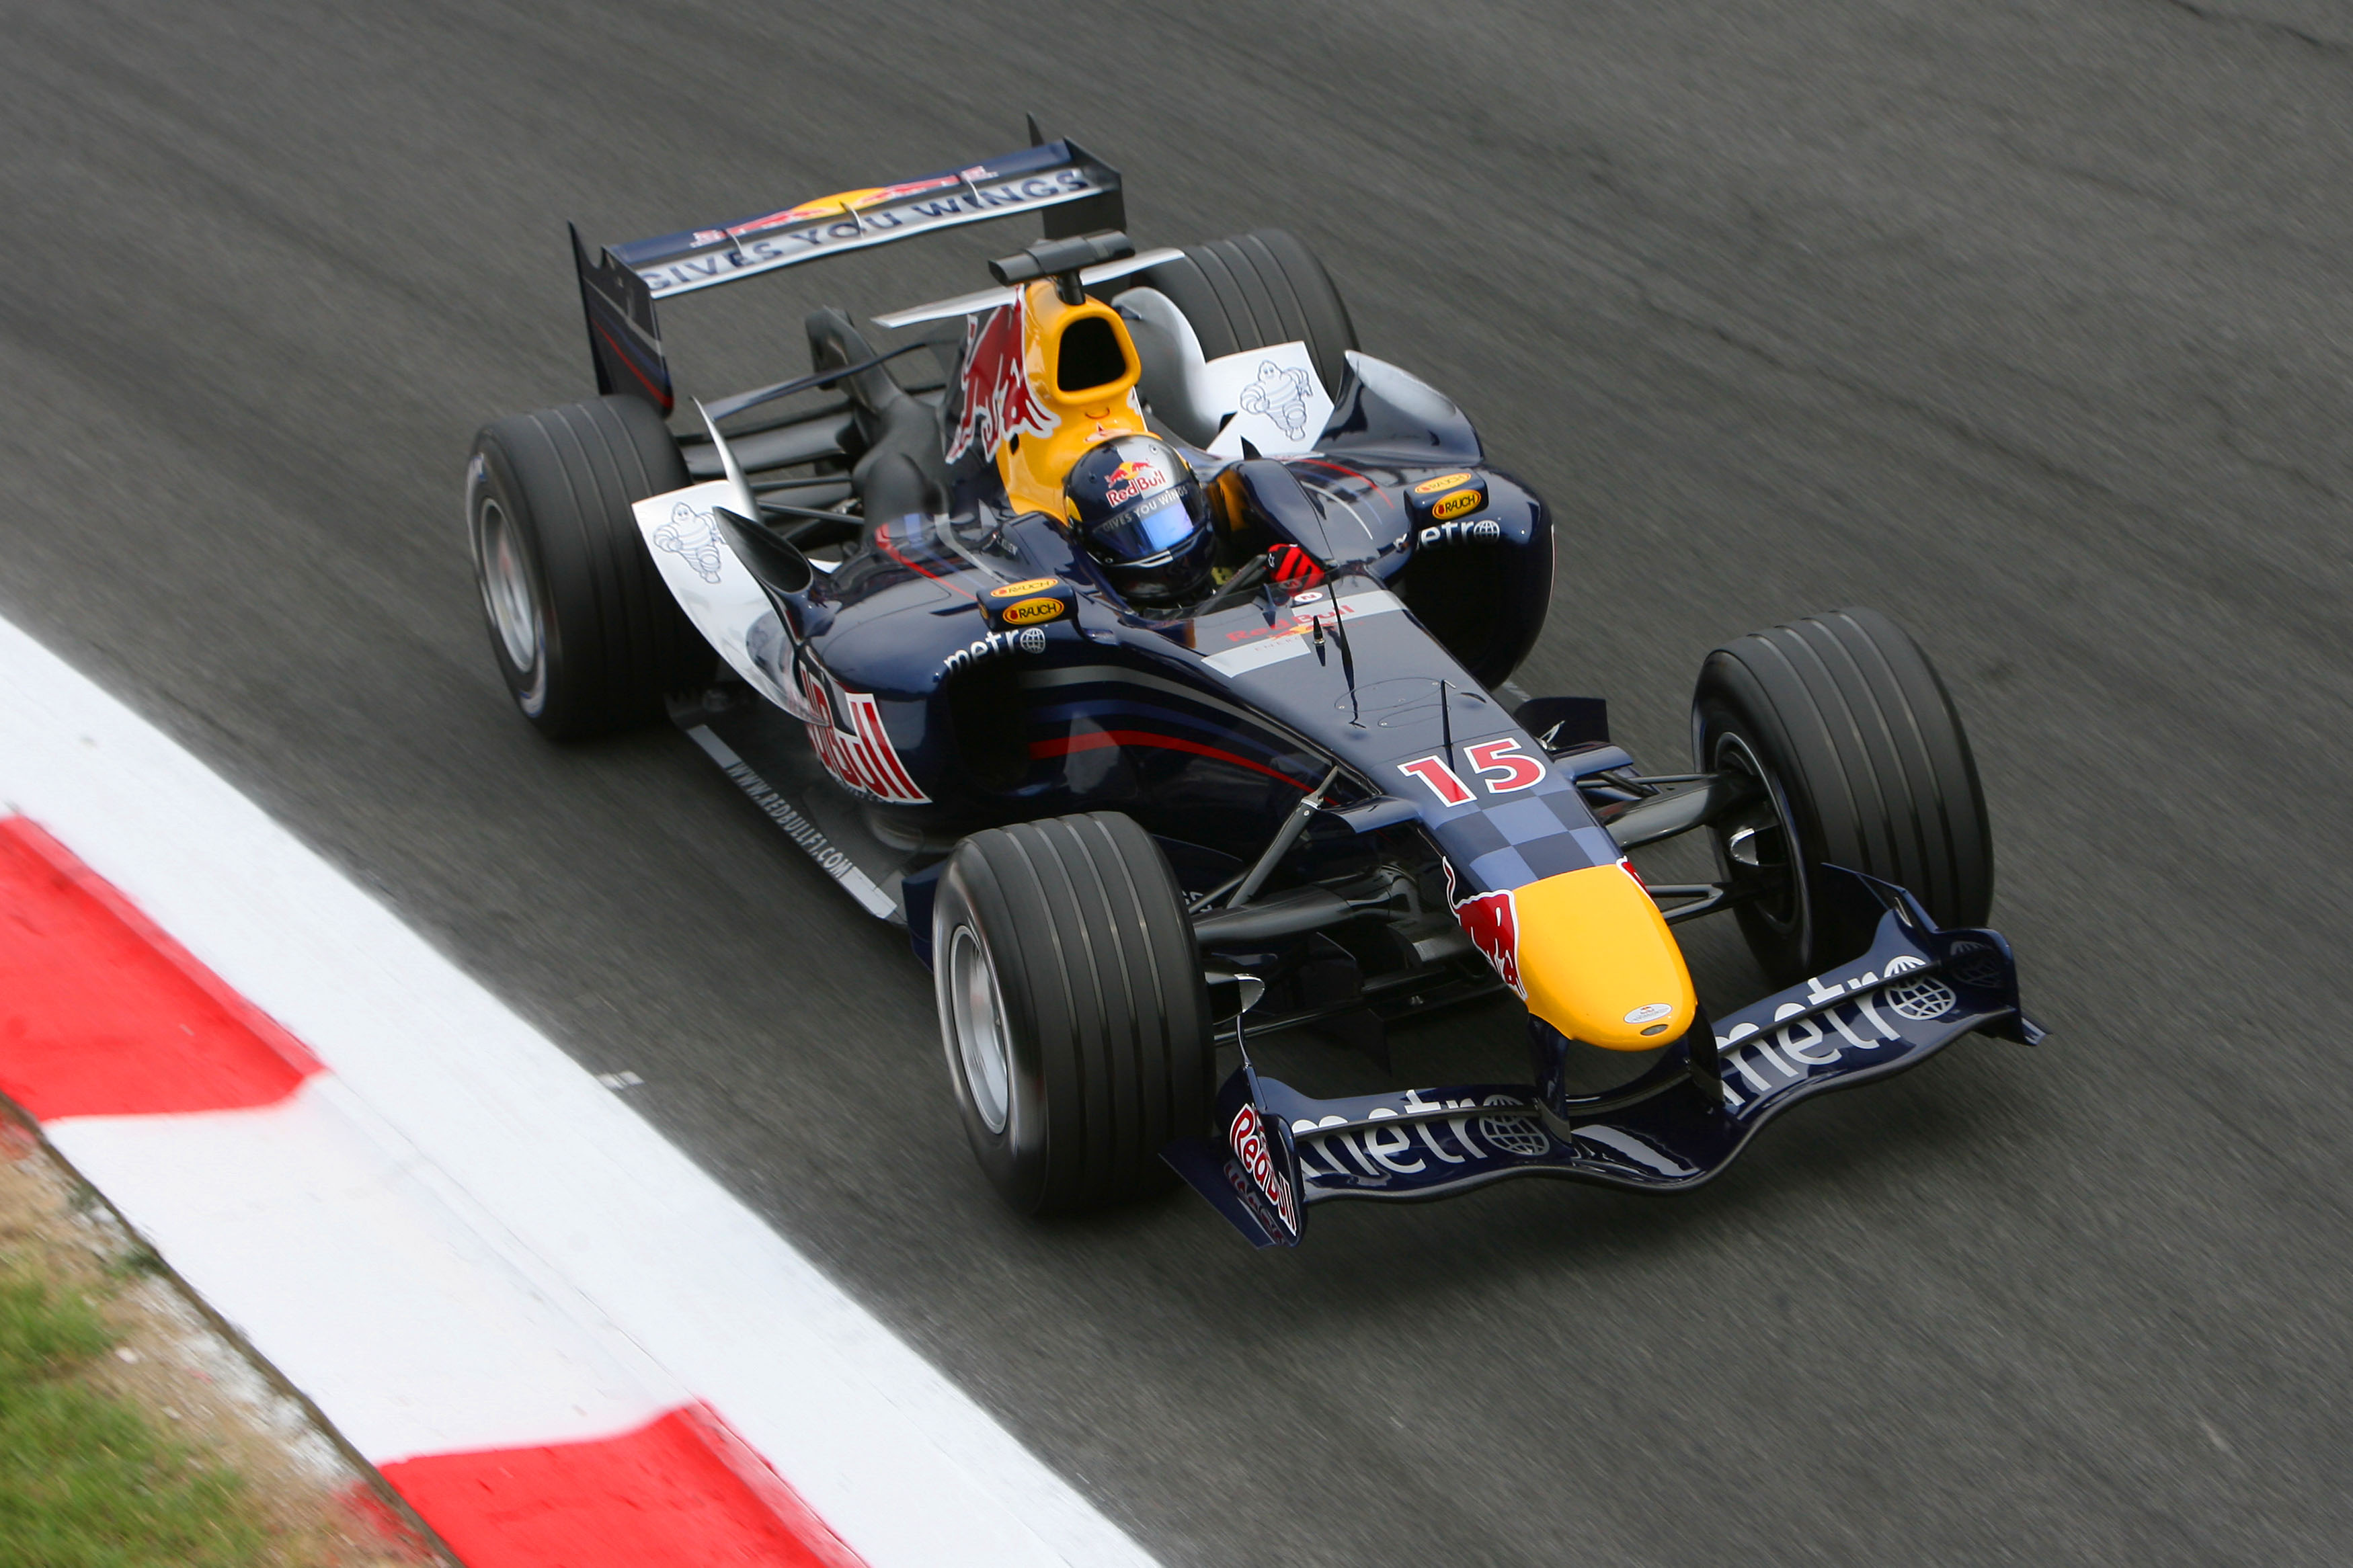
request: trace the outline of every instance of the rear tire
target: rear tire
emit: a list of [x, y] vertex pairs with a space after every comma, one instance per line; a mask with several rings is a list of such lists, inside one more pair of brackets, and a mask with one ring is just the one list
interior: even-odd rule
[[469, 532], [494, 656], [520, 710], [550, 738], [567, 740], [628, 728], [660, 716], [663, 696], [709, 675], [713, 656], [659, 576], [635, 521], [632, 503], [690, 483], [677, 444], [651, 405], [634, 396], [609, 397], [496, 421], [480, 431], [468, 471], [466, 506]]
[[1346, 374], [1345, 353], [1358, 346], [1347, 310], [1324, 268], [1304, 245], [1282, 229], [1263, 229], [1240, 236], [1182, 247], [1184, 259], [1167, 262], [1134, 275], [1133, 283], [1155, 289], [1177, 307], [1193, 328], [1206, 359], [1296, 341], [1304, 342], [1327, 394], [1336, 395]]
[[1989, 818], [1970, 746], [1948, 693], [1917, 645], [1883, 614], [1852, 607], [1746, 637], [1713, 651], [1704, 665], [1694, 700], [1694, 755], [1700, 771], [1750, 773], [1762, 785], [1756, 805], [1712, 826], [1719, 867], [1736, 891], [1748, 894], [1736, 915], [1757, 960], [1778, 984], [1793, 982], [1857, 955], [1870, 942], [1878, 911], [1826, 866], [1851, 868], [1909, 889], [1940, 926], [1981, 926], [1989, 913], [1994, 875]]
[[1105, 1206], [1166, 1188], [1171, 1177], [1158, 1153], [1173, 1138], [1201, 1131], [1209, 1121], [1214, 1061], [1206, 986], [1177, 883], [1160, 847], [1127, 816], [1100, 812], [987, 830], [961, 842], [939, 881], [933, 919], [935, 989], [950, 1075], [973, 1148], [990, 1181], [1016, 1211], [1035, 1215]]

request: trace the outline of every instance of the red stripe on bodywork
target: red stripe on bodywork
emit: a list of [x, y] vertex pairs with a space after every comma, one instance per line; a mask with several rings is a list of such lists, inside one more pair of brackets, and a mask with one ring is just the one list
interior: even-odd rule
[[1308, 786], [1273, 769], [1223, 750], [1177, 737], [1150, 731], [1110, 731], [1091, 732], [1030, 743], [1030, 753], [1033, 758], [1048, 758], [1103, 748], [1130, 746], [1174, 750], [1212, 758], [1255, 771], [1304, 792]]
[[0, 818], [0, 1089], [39, 1121], [77, 1116], [185, 1112], [252, 1108], [278, 1103], [323, 1067], [298, 1040], [237, 994], [48, 834], [24, 817]]
[[1321, 458], [1298, 459], [1303, 465], [1326, 468], [1346, 475], [1358, 480], [1373, 490], [1378, 490], [1380, 487], [1363, 474], [1338, 463]]
[[976, 600], [978, 596], [973, 590], [960, 583], [930, 571], [904, 555], [888, 538], [888, 523], [876, 528], [873, 542], [881, 551], [902, 566], [969, 598]]
[[650, 394], [666, 415], [672, 411], [674, 405], [670, 390], [657, 384], [637, 367], [628, 351], [599, 326], [592, 322], [592, 327], [612, 349], [624, 366]]
[[819, 1521], [798, 1496], [709, 1409], [691, 1405], [614, 1438], [545, 1447], [428, 1456], [384, 1464], [380, 1472], [470, 1568], [647, 1568], [657, 1563], [732, 1568], [865, 1568], [860, 1558]]

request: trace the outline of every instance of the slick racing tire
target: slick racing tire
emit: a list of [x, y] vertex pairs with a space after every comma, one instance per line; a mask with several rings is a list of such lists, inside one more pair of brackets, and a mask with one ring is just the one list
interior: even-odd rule
[[1209, 1122], [1214, 1058], [1206, 985], [1177, 883], [1160, 847], [1127, 816], [1095, 812], [985, 831], [960, 842], [940, 880], [934, 904], [933, 952], [937, 1001], [948, 1068], [971, 1143], [991, 1183], [1016, 1211], [1039, 1215], [1105, 1206], [1165, 1188], [1172, 1177], [1158, 1154], [1172, 1138], [1200, 1132]]
[[659, 716], [663, 696], [709, 674], [713, 656], [659, 576], [631, 511], [632, 503], [689, 483], [678, 446], [652, 405], [633, 396], [609, 397], [496, 421], [479, 432], [466, 482], [466, 521], [495, 659], [519, 708], [546, 736], [565, 741], [629, 728]]
[[1305, 246], [1283, 230], [1261, 229], [1235, 237], [1182, 247], [1183, 257], [1134, 275], [1133, 283], [1155, 289], [1176, 305], [1192, 326], [1206, 359], [1297, 341], [1304, 343], [1327, 393], [1336, 395], [1347, 372], [1344, 353], [1358, 346], [1350, 316], [1324, 268]]
[[1987, 810], [1969, 745], [1950, 696], [1918, 646], [1882, 613], [1852, 607], [1746, 637], [1711, 652], [1698, 679], [1692, 715], [1698, 769], [1746, 777], [1758, 785], [1748, 805], [1710, 825], [1720, 869], [1738, 899], [1737, 920], [1758, 963], [1777, 983], [1793, 983], [1866, 950], [1881, 910], [1834, 867], [1860, 871], [1912, 890], [1940, 926], [1981, 926], [1989, 911], [1995, 872]]

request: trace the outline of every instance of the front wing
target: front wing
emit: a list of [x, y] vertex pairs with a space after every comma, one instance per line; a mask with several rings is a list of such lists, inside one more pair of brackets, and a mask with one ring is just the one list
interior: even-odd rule
[[2033, 1045], [2043, 1034], [2020, 1009], [2013, 956], [2006, 941], [1990, 930], [1939, 930], [1903, 889], [1872, 882], [1886, 907], [1871, 950], [1854, 962], [1750, 1005], [1715, 1026], [1721, 1104], [1711, 1105], [1679, 1043], [1628, 1089], [1580, 1101], [1528, 1085], [1472, 1084], [1319, 1101], [1258, 1072], [1247, 1058], [1220, 1090], [1217, 1125], [1224, 1141], [1191, 1137], [1169, 1144], [1163, 1157], [1257, 1247], [1298, 1245], [1311, 1206], [1345, 1198], [1408, 1201], [1450, 1196], [1512, 1175], [1549, 1175], [1663, 1194], [1694, 1188], [1723, 1171], [1768, 1120], [1808, 1097], [1871, 1081], [1914, 1066], [1976, 1029]]

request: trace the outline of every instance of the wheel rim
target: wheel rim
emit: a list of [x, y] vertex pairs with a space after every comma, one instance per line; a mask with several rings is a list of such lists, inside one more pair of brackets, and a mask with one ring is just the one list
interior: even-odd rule
[[543, 620], [527, 566], [523, 559], [511, 521], [496, 500], [483, 500], [479, 522], [482, 571], [482, 587], [487, 611], [511, 665], [519, 674], [531, 675], [539, 665], [543, 639]]
[[1725, 732], [1715, 741], [1713, 771], [1749, 779], [1756, 786], [1755, 803], [1715, 826], [1718, 862], [1732, 890], [1778, 933], [1796, 933], [1803, 926], [1806, 911], [1803, 875], [1797, 862], [1797, 843], [1781, 788], [1741, 735]]
[[971, 926], [958, 926], [950, 942], [949, 985], [951, 1020], [968, 1099], [989, 1133], [1004, 1132], [1009, 1110], [1009, 1047], [1000, 996], [994, 972]]

